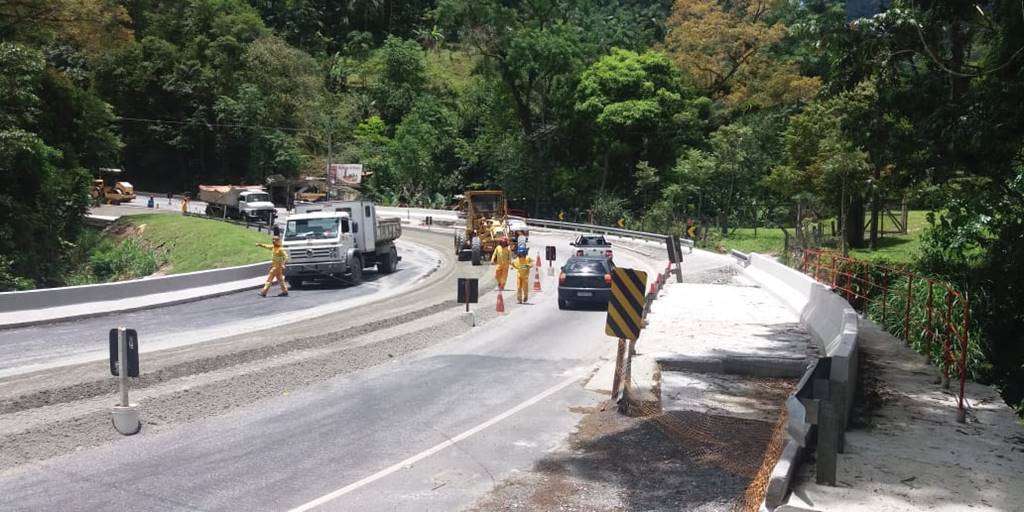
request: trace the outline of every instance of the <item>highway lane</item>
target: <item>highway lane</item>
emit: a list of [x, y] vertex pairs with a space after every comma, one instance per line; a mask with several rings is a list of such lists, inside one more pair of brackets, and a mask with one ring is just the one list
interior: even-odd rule
[[285, 297], [275, 297], [276, 289], [265, 299], [261, 299], [253, 290], [181, 304], [134, 312], [29, 327], [0, 330], [0, 377], [58, 366], [107, 358], [107, 332], [118, 325], [124, 325], [138, 330], [143, 352], [150, 352], [307, 319], [400, 294], [415, 286], [438, 266], [442, 255], [430, 247], [411, 241], [423, 236], [409, 231], [398, 243], [399, 253], [403, 259], [394, 275], [379, 275], [373, 270], [365, 272], [365, 282], [355, 287], [334, 283], [307, 286]]
[[[151, 435], [144, 434], [102, 447], [11, 470], [0, 476], [0, 509], [90, 510], [116, 508], [155, 510], [281, 510], [300, 505], [347, 486], [351, 490], [323, 506], [327, 510], [449, 510], [465, 506], [515, 469], [525, 469], [564, 439], [579, 418], [570, 407], [594, 405], [605, 397], [582, 390], [584, 377], [614, 344], [603, 332], [604, 311], [559, 311], [555, 302], [555, 278], [544, 276], [545, 292], [532, 295], [530, 305], [517, 306], [510, 293], [505, 296], [510, 313], [453, 340], [378, 366], [338, 377], [303, 390], [230, 413]], [[625, 253], [616, 256], [620, 264], [654, 270], [648, 260]], [[424, 458], [385, 475], [380, 471], [426, 450]], [[564, 238], [534, 236], [532, 245], [565, 244]], [[432, 453], [428, 450], [456, 438], [461, 441]], [[493, 309], [493, 302], [478, 306]]]

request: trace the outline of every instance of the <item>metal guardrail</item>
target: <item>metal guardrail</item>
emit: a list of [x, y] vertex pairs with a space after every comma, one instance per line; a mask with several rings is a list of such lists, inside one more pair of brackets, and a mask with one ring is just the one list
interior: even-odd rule
[[[584, 231], [602, 234], [620, 236], [634, 239], [660, 241], [664, 241], [668, 235], [656, 233], [652, 233], [598, 225], [573, 223], [543, 219], [527, 218], [526, 223], [530, 226], [544, 227], [574, 231]], [[692, 251], [694, 247], [694, 241], [689, 239], [681, 238], [680, 243], [688, 248]]]

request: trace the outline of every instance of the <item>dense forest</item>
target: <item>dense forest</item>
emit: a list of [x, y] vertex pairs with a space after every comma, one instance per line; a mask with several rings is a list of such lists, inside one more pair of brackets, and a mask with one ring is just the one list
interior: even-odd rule
[[832, 0], [345, 0], [0, 0], [0, 289], [59, 284], [82, 227], [89, 181], [99, 167], [122, 167], [140, 190], [187, 192], [203, 181], [261, 183], [268, 175], [322, 175], [328, 153], [337, 162], [362, 163], [369, 174], [364, 193], [386, 203], [445, 205], [466, 188], [497, 187], [507, 191], [514, 205], [538, 216], [590, 211], [596, 223], [625, 218], [633, 225], [670, 230], [687, 217], [697, 217], [724, 229], [749, 217], [750, 205], [781, 205], [788, 216], [796, 203], [822, 217], [838, 217], [846, 246], [874, 245], [881, 205], [905, 198], [935, 213], [915, 268], [955, 282], [976, 294], [976, 318], [990, 339], [991, 376], [1018, 402], [1024, 391], [1024, 316], [1019, 290], [1024, 278], [1024, 215], [1024, 14], [1020, 1], [896, 0], [884, 12], [852, 20], [844, 2]]

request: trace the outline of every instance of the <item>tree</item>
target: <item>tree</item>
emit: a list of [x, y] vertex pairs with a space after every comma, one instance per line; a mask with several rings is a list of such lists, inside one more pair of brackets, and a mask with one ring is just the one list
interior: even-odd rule
[[[600, 59], [582, 72], [577, 88], [575, 109], [596, 124], [597, 131], [605, 140], [601, 166], [604, 170], [601, 185], [603, 190], [611, 174], [614, 184], [633, 179], [631, 174], [638, 160], [643, 159], [655, 167], [666, 165], [674, 157], [673, 142], [679, 142], [679, 136], [699, 132], [702, 122], [700, 108], [695, 104], [693, 94], [684, 87], [682, 77], [664, 54], [653, 52], [641, 54], [627, 50], [613, 49], [611, 54]], [[618, 148], [626, 153], [622, 166], [627, 174], [611, 173], [611, 157], [613, 148]]]
[[680, 67], [700, 85], [706, 94], [722, 101], [731, 109], [744, 110], [799, 103], [814, 97], [821, 85], [817, 78], [801, 76], [796, 65], [773, 58], [772, 49], [785, 38], [786, 28], [779, 22], [768, 22], [769, 4], [761, 0], [745, 0], [724, 3], [700, 0], [676, 0], [667, 23], [668, 31], [665, 41], [666, 49]]

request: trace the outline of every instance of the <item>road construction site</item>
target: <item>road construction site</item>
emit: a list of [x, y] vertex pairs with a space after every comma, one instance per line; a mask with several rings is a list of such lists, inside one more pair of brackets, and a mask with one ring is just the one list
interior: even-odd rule
[[[493, 266], [459, 262], [452, 252], [452, 230], [423, 224], [424, 212], [406, 211], [397, 273], [379, 276], [368, 271], [361, 286], [319, 284], [292, 291], [288, 297], [260, 299], [252, 289], [125, 313], [0, 330], [0, 510], [94, 510], [114, 507], [141, 510], [725, 510], [760, 508], [789, 438], [787, 401], [801, 384], [802, 368], [822, 354], [818, 329], [788, 305], [791, 298], [757, 279], [775, 267], [747, 267], [731, 257], [696, 250], [684, 257], [681, 282], [659, 285], [636, 350], [631, 384], [634, 407], [627, 417], [608, 401], [615, 369], [615, 339], [606, 335], [604, 308], [562, 311], [556, 306], [557, 269], [570, 253], [571, 232], [533, 228], [528, 242], [534, 258], [547, 246], [556, 246], [559, 258], [537, 271], [541, 292], [531, 292], [529, 304], [515, 304], [515, 291], [497, 292]], [[131, 437], [120, 436], [110, 425], [110, 408], [118, 392], [106, 358], [107, 331], [121, 324], [139, 330], [142, 372], [131, 384], [133, 402], [139, 403], [142, 431]], [[665, 243], [613, 237], [616, 265], [646, 271], [651, 282], [666, 271]], [[479, 278], [480, 300], [469, 311], [455, 301], [456, 277]], [[989, 501], [1007, 504], [1015, 491], [1004, 481]], [[1009, 468], [1024, 468], [1024, 455], [1010, 453]], [[104, 214], [118, 214], [134, 206], [103, 207]], [[829, 510], [826, 500], [807, 507]], [[506, 311], [495, 311], [501, 293]], [[791, 483], [785, 474], [783, 499]]]

